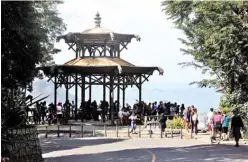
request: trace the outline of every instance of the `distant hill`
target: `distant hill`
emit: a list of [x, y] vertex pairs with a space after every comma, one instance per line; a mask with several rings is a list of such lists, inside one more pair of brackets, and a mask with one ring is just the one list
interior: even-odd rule
[[[54, 101], [54, 84], [52, 82], [48, 82], [45, 80], [38, 80], [34, 82], [33, 88], [33, 92], [30, 94], [34, 96], [34, 97], [40, 95], [42, 93], [44, 94], [41, 96], [51, 95], [46, 99], [47, 103], [55, 102]], [[58, 88], [57, 91], [57, 101], [64, 102], [65, 102], [65, 98], [66, 94], [65, 88]], [[71, 99], [75, 100], [75, 95], [69, 92], [69, 99]]]
[[[215, 94], [211, 93], [215, 90], [209, 89], [202, 89], [195, 87], [191, 86], [187, 87], [184, 85], [172, 85], [174, 86], [168, 85], [155, 85], [152, 83], [148, 83], [143, 85], [142, 94], [142, 99], [147, 102], [161, 101], [165, 101], [176, 102], [179, 104], [184, 103], [186, 107], [190, 105], [195, 105], [199, 113], [208, 112], [210, 107], [218, 107], [219, 98], [220, 94], [216, 93]], [[37, 80], [34, 82], [32, 95], [36, 96], [42, 93], [45, 95], [50, 95], [46, 102], [50, 102], [49, 103], [54, 101], [54, 86], [52, 82], [47, 82], [47, 80]], [[126, 103], [133, 104], [138, 98], [139, 91], [137, 87], [133, 86], [133, 88], [129, 87], [126, 91]], [[102, 100], [103, 92], [102, 86], [92, 86], [92, 99], [98, 101]], [[57, 101], [64, 102], [66, 93], [65, 88], [57, 88]], [[73, 87], [69, 92], [69, 101], [75, 101], [75, 91]], [[81, 101], [81, 91], [79, 88], [78, 93], [78, 106]], [[109, 99], [109, 92], [107, 88], [106, 92], [106, 96], [107, 102]], [[88, 90], [86, 90], [86, 100], [88, 100]], [[120, 97], [122, 104], [122, 91]], [[116, 100], [116, 90], [114, 94]]]

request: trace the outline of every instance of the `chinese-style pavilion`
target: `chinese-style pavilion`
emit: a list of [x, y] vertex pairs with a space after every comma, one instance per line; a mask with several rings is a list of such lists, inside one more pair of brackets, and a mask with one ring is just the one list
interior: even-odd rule
[[92, 91], [92, 85], [103, 85], [103, 101], [106, 101], [106, 88], [109, 88], [109, 100], [111, 119], [113, 122], [113, 115], [114, 91], [117, 90], [117, 101], [120, 102], [120, 91], [122, 90], [123, 95], [122, 103], [125, 107], [125, 91], [128, 86], [136, 85], [139, 90], [139, 101], [142, 101], [142, 84], [152, 75], [155, 70], [158, 70], [160, 75], [163, 75], [163, 70], [158, 67], [144, 67], [136, 66], [120, 58], [121, 52], [126, 49], [132, 38], [136, 38], [137, 41], [141, 41], [139, 35], [116, 33], [108, 29], [101, 27], [101, 18], [98, 12], [95, 18], [95, 27], [81, 32], [70, 33], [58, 37], [58, 41], [63, 38], [68, 45], [75, 53], [75, 58], [62, 65], [46, 66], [41, 68], [46, 76], [54, 82], [54, 103], [57, 103], [57, 89], [63, 85], [65, 86], [66, 92], [66, 100], [68, 100], [68, 93], [69, 89], [75, 86], [75, 118], [77, 121], [78, 95], [78, 88], [81, 87], [81, 101], [85, 102], [85, 90], [89, 88], [89, 98], [91, 101]]

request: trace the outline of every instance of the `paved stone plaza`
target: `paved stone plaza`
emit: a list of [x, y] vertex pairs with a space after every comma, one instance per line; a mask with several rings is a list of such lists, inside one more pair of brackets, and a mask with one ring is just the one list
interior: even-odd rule
[[135, 161], [144, 162], [153, 162], [172, 161], [189, 162], [212, 161], [210, 162], [219, 161], [227, 161], [248, 162], [248, 145], [242, 144], [239, 148], [235, 148], [232, 144], [211, 145], [207, 140], [193, 140], [177, 139], [141, 138], [130, 139], [116, 138], [72, 138], [64, 137], [60, 138], [54, 137], [50, 137], [46, 138], [40, 137], [40, 141], [43, 149], [43, 156], [47, 162], [121, 162], [131, 162]]

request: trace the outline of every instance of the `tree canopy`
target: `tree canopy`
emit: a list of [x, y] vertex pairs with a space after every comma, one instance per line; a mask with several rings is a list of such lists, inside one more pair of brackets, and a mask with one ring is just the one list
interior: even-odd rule
[[60, 18], [57, 9], [57, 5], [63, 2], [49, 1], [36, 2], [30, 1], [21, 1], [13, 2], [1, 1], [2, 7], [2, 23], [1, 30], [2, 48], [1, 55], [2, 71], [1, 87], [11, 88], [19, 86], [24, 87], [29, 83], [38, 75], [38, 71], [35, 69], [37, 65], [42, 65], [52, 63], [53, 58], [52, 55], [60, 51], [54, 47], [54, 43], [56, 39], [56, 36], [60, 35], [65, 29], [65, 25], [63, 22], [62, 18]]
[[186, 39], [179, 38], [180, 40], [187, 48], [181, 49], [184, 54], [193, 56], [194, 60], [193, 62], [184, 62], [179, 64], [183, 66], [193, 66], [202, 70], [202, 73], [209, 73], [214, 79], [205, 79], [201, 81], [193, 82], [197, 84], [201, 87], [213, 87], [217, 88], [222, 87], [227, 94], [230, 94], [230, 100], [229, 101], [232, 106], [243, 107], [247, 107], [248, 99], [248, 2], [244, 1], [164, 1], [162, 4], [163, 10], [169, 19], [173, 20], [176, 27], [184, 32], [186, 36]]

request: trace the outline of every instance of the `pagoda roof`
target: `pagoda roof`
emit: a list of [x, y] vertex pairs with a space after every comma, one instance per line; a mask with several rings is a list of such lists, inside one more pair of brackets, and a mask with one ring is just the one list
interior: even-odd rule
[[120, 58], [103, 57], [85, 57], [83, 58], [76, 58], [65, 63], [64, 65], [73, 66], [89, 66], [93, 67], [102, 66], [125, 66], [134, 67], [136, 66]]
[[162, 68], [156, 67], [148, 67], [136, 66], [124, 60], [119, 58], [103, 57], [94, 57], [96, 58], [91, 57], [87, 57], [85, 58], [76, 58], [70, 61], [69, 61], [62, 65], [58, 65], [41, 67], [40, 69], [42, 69], [47, 76], [47, 74], [49, 75], [53, 74], [55, 70], [59, 73], [76, 73], [81, 74], [79, 73], [90, 74], [109, 74], [114, 72], [117, 74], [123, 75], [144, 74], [148, 74], [152, 75], [155, 70], [157, 70], [161, 76], [164, 72]]
[[95, 19], [95, 27], [85, 30], [82, 32], [69, 32], [68, 34], [59, 36], [57, 39], [59, 41], [60, 39], [64, 39], [67, 43], [74, 43], [80, 40], [81, 41], [85, 43], [92, 43], [92, 41], [101, 41], [97, 43], [102, 43], [105, 41], [109, 41], [112, 43], [118, 42], [116, 43], [123, 42], [131, 42], [132, 37], [133, 38], [136, 38], [137, 41], [140, 41], [140, 37], [138, 35], [132, 34], [123, 34], [114, 32], [109, 29], [101, 27], [100, 22], [101, 24], [101, 18], [99, 13], [97, 13]]

